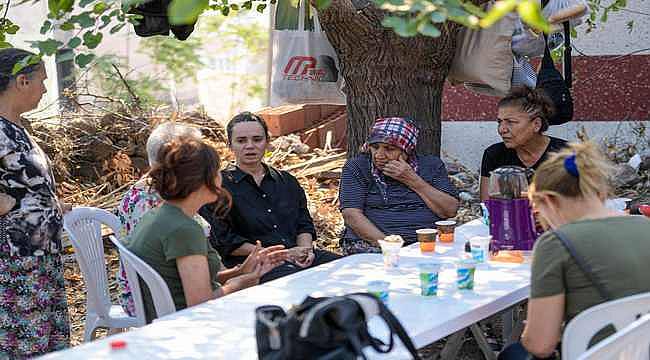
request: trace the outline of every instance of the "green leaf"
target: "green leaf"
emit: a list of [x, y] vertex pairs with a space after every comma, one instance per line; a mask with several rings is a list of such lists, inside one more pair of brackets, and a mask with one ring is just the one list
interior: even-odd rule
[[406, 26], [406, 21], [404, 18], [396, 16], [387, 16], [383, 19], [382, 24], [383, 26], [391, 28], [404, 27]]
[[[198, 19], [198, 17], [208, 5], [208, 0], [173, 0], [168, 9], [169, 22], [173, 25], [192, 24]], [[224, 7], [225, 10], [230, 8]], [[227, 15], [228, 11], [223, 15]]]
[[114, 34], [120, 31], [120, 30], [127, 24], [123, 23], [115, 26], [110, 29], [110, 34]]
[[5, 32], [9, 34], [14, 35], [18, 32], [20, 28], [18, 25], [12, 24], [5, 29]]
[[480, 17], [485, 17], [486, 15], [485, 11], [481, 8], [480, 7], [468, 2], [466, 2], [461, 3], [461, 4], [464, 9], [471, 14]]
[[79, 5], [79, 7], [83, 7], [82, 8], [88, 5], [94, 1], [95, 0], [80, 0]]
[[240, 10], [239, 9], [239, 5], [237, 4], [231, 4], [230, 6], [231, 10], [236, 11]]
[[441, 23], [445, 22], [447, 18], [446, 14], [439, 12], [433, 12], [430, 14], [430, 18], [433, 23]]
[[37, 55], [31, 55], [22, 59], [15, 64], [14, 65], [12, 69], [12, 74], [14, 75], [21, 71], [24, 68], [30, 65], [38, 64], [41, 60], [41, 56]]
[[90, 31], [87, 32], [83, 34], [83, 42], [86, 47], [90, 49], [93, 49], [97, 47], [100, 43], [104, 35], [100, 32], [94, 34]]
[[104, 12], [109, 8], [107, 4], [102, 2], [98, 3], [93, 7], [93, 12], [98, 15], [103, 13]]
[[47, 39], [49, 40], [41, 41], [37, 41], [32, 43], [32, 46], [37, 48], [40, 52], [42, 54], [49, 56], [55, 54], [59, 47], [60, 47], [64, 44], [62, 42], [52, 39]]
[[522, 0], [517, 7], [517, 11], [521, 17], [522, 21], [534, 28], [549, 33], [550, 31], [550, 26], [542, 14], [541, 8], [539, 3], [535, 0]]
[[75, 58], [75, 62], [78, 66], [82, 68], [88, 65], [95, 57], [95, 55], [91, 54], [78, 54]]
[[412, 19], [406, 19], [402, 17], [393, 16], [389, 16], [384, 18], [382, 22], [382, 26], [391, 27], [399, 35], [403, 37], [411, 37], [417, 35], [418, 31], [418, 25], [416, 21]]
[[64, 22], [59, 28], [64, 31], [69, 31], [74, 29], [74, 24], [70, 22]]
[[328, 8], [331, 4], [332, 0], [315, 0], [316, 6], [317, 9], [320, 10]]
[[221, 12], [223, 16], [228, 16], [230, 12], [230, 8], [228, 6], [224, 6], [223, 8], [222, 6]]
[[65, 13], [69, 13], [72, 9], [74, 4], [74, 0], [59, 0], [59, 10]]
[[48, 7], [49, 13], [54, 14], [58, 14], [59, 10], [59, 4], [57, 0], [48, 0]]
[[420, 34], [431, 37], [439, 37], [441, 34], [440, 30], [437, 28], [432, 24], [427, 21], [421, 23], [420, 24], [417, 29]]
[[80, 38], [78, 37], [73, 37], [73, 38], [69, 40], [67, 46], [72, 49], [77, 48], [81, 43], [82, 42]]
[[[252, 7], [252, 1], [248, 0], [249, 1], [245, 1], [242, 5], [242, 8], [245, 9], [250, 10]], [[265, 4], [260, 4], [261, 5], [267, 5]], [[258, 4], [258, 9], [259, 7], [259, 5]]]
[[267, 6], [267, 4], [263, 3], [262, 4], [258, 4], [256, 8], [257, 12], [262, 13], [263, 13]]
[[94, 18], [90, 16], [91, 12], [85, 12], [78, 15], [72, 16], [70, 19], [71, 22], [77, 23], [83, 28], [89, 28], [94, 26], [95, 24], [95, 20]]
[[485, 17], [480, 20], [479, 25], [482, 27], [490, 27], [508, 13], [514, 10], [517, 5], [517, 0], [501, 0], [496, 2], [488, 12]]
[[44, 35], [45, 34], [51, 29], [52, 23], [48, 20], [46, 20], [41, 27], [40, 32], [40, 33]]
[[0, 41], [0, 49], [7, 48], [12, 48], [13, 46], [13, 45], [9, 43], [4, 41]]
[[471, 15], [467, 16], [450, 16], [452, 15], [448, 16], [448, 20], [451, 21], [455, 22], [472, 29], [477, 28], [479, 24], [479, 19], [475, 16]]

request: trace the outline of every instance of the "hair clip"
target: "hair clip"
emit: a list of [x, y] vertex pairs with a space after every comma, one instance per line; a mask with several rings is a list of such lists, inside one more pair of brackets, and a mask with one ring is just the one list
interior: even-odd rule
[[567, 172], [574, 177], [579, 177], [579, 173], [578, 168], [576, 162], [576, 155], [575, 153], [565, 158], [564, 163], [564, 167]]

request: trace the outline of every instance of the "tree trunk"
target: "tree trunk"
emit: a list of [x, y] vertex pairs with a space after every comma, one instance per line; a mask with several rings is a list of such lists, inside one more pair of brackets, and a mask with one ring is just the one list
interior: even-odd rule
[[421, 36], [406, 38], [398, 36], [392, 29], [385, 28], [380, 24], [385, 12], [371, 6], [357, 12], [349, 0], [333, 0], [331, 5], [319, 14], [321, 24], [338, 55], [341, 73], [345, 81], [344, 91], [347, 97], [348, 124], [347, 122], [349, 156], [354, 156], [366, 139], [369, 129], [377, 117], [408, 116], [414, 119], [419, 126], [418, 153], [439, 155], [441, 128], [441, 99], [443, 86], [454, 54], [458, 25], [451, 23], [441, 24], [441, 36], [437, 38]]

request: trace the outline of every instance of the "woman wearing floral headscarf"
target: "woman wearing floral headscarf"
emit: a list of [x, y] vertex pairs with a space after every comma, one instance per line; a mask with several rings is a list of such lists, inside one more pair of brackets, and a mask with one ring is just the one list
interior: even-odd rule
[[391, 234], [401, 235], [407, 244], [416, 242], [416, 229], [433, 227], [436, 220], [455, 216], [458, 206], [457, 191], [449, 181], [446, 169], [442, 161], [437, 157], [432, 155], [420, 156], [416, 154], [418, 128], [407, 118], [393, 117], [377, 119], [364, 146], [360, 155], [347, 161], [343, 169], [340, 187], [340, 205], [346, 228], [340, 244], [345, 255], [367, 252], [380, 252], [377, 240]]

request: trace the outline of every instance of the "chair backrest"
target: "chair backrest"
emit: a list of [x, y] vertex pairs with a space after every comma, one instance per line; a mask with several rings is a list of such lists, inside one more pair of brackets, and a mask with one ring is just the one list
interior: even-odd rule
[[146, 320], [144, 307], [139, 279], [142, 279], [148, 287], [151, 294], [155, 309], [157, 318], [176, 312], [176, 308], [170, 291], [164, 279], [152, 268], [145, 262], [129, 250], [115, 237], [110, 238], [119, 251], [121, 261], [124, 267], [134, 303], [139, 326], [146, 326]]
[[617, 360], [621, 359], [630, 360], [646, 360], [650, 359], [650, 315], [646, 315], [632, 323], [615, 334], [605, 339], [594, 346], [580, 357], [579, 360]]
[[111, 305], [108, 284], [101, 229], [101, 225], [104, 224], [117, 234], [121, 227], [119, 219], [107, 211], [100, 209], [88, 207], [76, 207], [64, 215], [64, 228], [69, 235], [72, 244], [75, 250], [76, 257], [84, 277], [87, 290], [87, 312], [96, 314], [101, 317], [108, 317]]
[[587, 350], [589, 343], [595, 334], [606, 326], [611, 325], [618, 331], [635, 321], [645, 314], [650, 313], [650, 292], [623, 298], [597, 305], [582, 312], [569, 322], [564, 331], [562, 341], [562, 355], [564, 359], [572, 360], [576, 359]]

